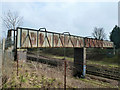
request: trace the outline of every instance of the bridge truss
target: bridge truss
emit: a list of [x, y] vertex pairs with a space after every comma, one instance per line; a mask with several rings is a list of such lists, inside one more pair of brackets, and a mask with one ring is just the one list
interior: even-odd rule
[[[15, 30], [17, 42], [17, 48], [21, 49], [22, 48], [32, 48], [47, 47], [65, 47], [80, 48], [86, 47], [87, 48], [113, 48], [113, 42], [101, 40], [99, 40], [91, 38], [77, 36], [69, 34], [68, 32], [64, 33], [60, 33], [50, 32], [45, 29], [47, 28], [41, 28], [38, 30], [30, 29], [26, 28], [22, 28], [18, 27], [16, 31]], [[9, 30], [10, 37], [14, 32], [14, 30]]]
[[[75, 75], [77, 72], [78, 74], [78, 76], [85, 76], [86, 68], [85, 70], [86, 66], [86, 48], [112, 48], [114, 47], [113, 42], [103, 40], [99, 40], [91, 38], [77, 36], [75, 35], [71, 35], [71, 34], [67, 32], [61, 33], [50, 32], [45, 29], [47, 28], [40, 28], [39, 30], [24, 28], [19, 27], [15, 30], [10, 30], [8, 31], [8, 35], [9, 39], [11, 36], [11, 41], [12, 40], [14, 41], [14, 45], [16, 49], [15, 58], [18, 62], [17, 55], [18, 55], [17, 53], [18, 51], [16, 50], [31, 48], [42, 48], [46, 47], [53, 48], [57, 47], [62, 48], [68, 48], [66, 47], [74, 48], [74, 66], [79, 69], [76, 70], [78, 71], [74, 70]], [[13, 36], [14, 38], [13, 40], [12, 38]]]

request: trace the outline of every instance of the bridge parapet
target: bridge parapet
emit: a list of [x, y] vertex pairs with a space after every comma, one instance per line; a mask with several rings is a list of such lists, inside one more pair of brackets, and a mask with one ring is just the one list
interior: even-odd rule
[[113, 42], [105, 41], [103, 41], [103, 47], [109, 48], [113, 48], [114, 45]]
[[[91, 48], [113, 48], [113, 42], [101, 40], [94, 39], [92, 38], [88, 38], [72, 35], [68, 34], [58, 33], [46, 31], [46, 28], [41, 28], [45, 30], [37, 30], [33, 29], [23, 28], [18, 27], [16, 31], [15, 32], [16, 32], [17, 40], [17, 48], [32, 48], [47, 47], [64, 47], [79, 48], [84, 48], [82, 47]], [[13, 33], [8, 35], [12, 35], [14, 33], [14, 30], [10, 30], [12, 31], [9, 31], [9, 33]]]
[[114, 45], [113, 42], [103, 40], [99, 40], [91, 38], [84, 38], [85, 43], [85, 47], [88, 48], [113, 48]]

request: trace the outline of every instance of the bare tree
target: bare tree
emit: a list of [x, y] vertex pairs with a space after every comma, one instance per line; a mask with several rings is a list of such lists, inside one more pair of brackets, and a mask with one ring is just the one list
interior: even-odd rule
[[19, 12], [12, 12], [9, 10], [8, 12], [4, 13], [3, 17], [2, 18], [4, 24], [7, 29], [14, 29], [15, 31], [16, 27], [17, 27], [21, 25], [22, 25], [23, 21], [22, 23], [23, 17], [20, 17], [18, 13]]
[[[3, 23], [8, 30], [11, 29], [17, 30], [15, 29], [20, 26], [20, 24], [21, 26], [23, 22], [21, 21], [23, 21], [23, 17], [19, 16], [18, 12], [12, 12], [9, 10], [5, 13], [4, 14], [2, 18]], [[17, 60], [17, 53], [15, 52], [17, 52], [15, 38], [15, 32], [14, 35], [14, 49], [13, 49], [15, 53], [14, 52], [15, 59], [13, 60]], [[11, 37], [10, 40], [8, 37], [6, 41], [6, 43], [8, 44], [7, 48], [8, 46], [9, 48], [9, 43], [11, 47]], [[5, 30], [4, 30], [5, 32], [7, 31]]]
[[[23, 24], [23, 17], [19, 16], [18, 12], [11, 12], [9, 9], [8, 11], [4, 13], [2, 19], [3, 23], [8, 30], [10, 29], [14, 29], [14, 30], [18, 27]], [[4, 34], [6, 34], [6, 30], [3, 30]], [[14, 44], [15, 42], [15, 38], [14, 39]], [[15, 36], [15, 32], [14, 35]]]
[[103, 40], [106, 39], [106, 35], [103, 28], [99, 28], [95, 27], [93, 32], [92, 35], [95, 39]]

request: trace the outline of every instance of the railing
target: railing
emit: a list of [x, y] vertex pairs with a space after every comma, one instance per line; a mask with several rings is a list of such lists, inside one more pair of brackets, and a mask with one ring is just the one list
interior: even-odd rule
[[12, 30], [11, 29], [9, 33], [17, 33], [14, 35], [17, 35], [17, 38], [14, 39], [17, 39], [17, 48], [32, 48], [47, 47], [66, 47], [81, 48], [85, 47], [88, 48], [113, 48], [113, 42], [101, 40], [99, 40], [91, 38], [82, 37], [74, 35], [61, 33], [50, 32], [45, 29], [47, 28], [43, 28], [46, 30], [42, 31], [41, 29], [39, 30], [24, 28], [22, 28], [18, 27], [16, 31]]

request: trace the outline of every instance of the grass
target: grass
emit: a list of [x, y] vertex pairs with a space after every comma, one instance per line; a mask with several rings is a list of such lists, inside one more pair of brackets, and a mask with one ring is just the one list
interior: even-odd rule
[[109, 83], [101, 82], [97, 80], [93, 80], [83, 79], [81, 78], [79, 79], [85, 82], [93, 84], [95, 86], [100, 86], [105, 87], [116, 88], [116, 86], [113, 86]]
[[90, 65], [94, 65], [105, 66], [111, 68], [111, 67], [114, 68], [118, 68], [119, 67], [118, 64], [106, 62], [104, 61], [97, 61], [91, 60], [87, 60], [87, 64]]
[[[118, 63], [112, 63], [115, 61], [112, 61], [117, 59], [116, 56], [112, 58], [105, 58], [102, 60], [96, 61], [98, 60], [87, 60], [87, 64], [90, 65], [94, 65], [105, 66], [111, 68], [111, 67], [114, 68], [118, 68], [119, 67]], [[48, 54], [41, 53], [42, 55], [46, 55], [45, 56], [54, 58], [59, 59], [63, 59], [64, 57], [64, 56], [60, 56]], [[66, 57], [65, 56], [66, 59], [67, 60], [73, 62], [74, 60], [74, 58]]]
[[[50, 88], [50, 87], [54, 88], [57, 87], [52, 84], [57, 83], [56, 79], [55, 78], [51, 78], [45, 77], [45, 76], [41, 74], [42, 75], [37, 74], [37, 73], [34, 69], [33, 71], [34, 67], [33, 69], [34, 66], [32, 64], [28, 64], [30, 65], [28, 66], [27, 64], [20, 63], [19, 61], [19, 67], [20, 65], [19, 69], [19, 73], [17, 77], [16, 72], [17, 71], [13, 71], [13, 73], [10, 77], [9, 75], [9, 79], [4, 83], [3, 88], [17, 88], [15, 87], [20, 88], [29, 88], [27, 87], [32, 88]], [[31, 66], [33, 68], [31, 69], [29, 68], [31, 67], [28, 67]]]
[[[9, 77], [5, 84], [4, 83], [3, 88], [29, 88], [27, 87], [32, 88], [63, 88], [64, 84], [63, 79], [64, 81], [63, 72], [64, 74], [63, 70], [64, 71], [63, 69], [62, 71], [56, 68], [51, 68], [47, 66], [49, 65], [41, 64], [42, 63], [37, 64], [37, 62], [29, 62], [23, 63], [24, 62], [19, 62], [19, 73], [17, 77], [16, 72], [16, 67], [14, 67], [14, 70], [10, 76], [9, 74]], [[75, 79], [67, 74], [67, 88], [81, 88], [79, 87], [83, 88], [84, 86], [84, 88], [101, 87], [110, 87], [111, 89], [111, 85], [110, 85], [106, 83], [101, 83], [100, 81], [96, 81], [92, 79], [93, 80], [81, 79]], [[35, 64], [38, 70], [36, 70], [34, 66]], [[16, 64], [16, 62], [13, 63]], [[32, 64], [34, 63], [34, 65]]]
[[[10, 69], [12, 69], [11, 72], [7, 73], [4, 73], [4, 75], [6, 74], [8, 78], [5, 83], [4, 82], [3, 88], [17, 88], [15, 87], [20, 88], [63, 88], [64, 84], [64, 68], [62, 67], [50, 68], [49, 65], [31, 61], [32, 62], [25, 62], [19, 61], [19, 73], [17, 77], [16, 72], [16, 62], [12, 61], [11, 62], [8, 60], [7, 64], [11, 63], [13, 63], [9, 65], [15, 65]], [[90, 79], [90, 80], [86, 78], [84, 79], [75, 78], [69, 75], [69, 72], [67, 68], [67, 88], [111, 88], [116, 87], [110, 83], [101, 82], [101, 81], [93, 79]], [[50, 55], [45, 54], [46, 56], [59, 59], [63, 59], [65, 57], [61, 56]], [[67, 60], [72, 61], [73, 61], [73, 58], [66, 57]], [[8, 70], [7, 68], [10, 68], [8, 67], [5, 69]]]
[[[59, 59], [63, 59], [64, 57], [64, 56], [52, 55], [52, 54], [40, 53], [42, 55], [53, 58]], [[72, 62], [74, 61], [74, 58], [69, 57], [65, 57], [67, 61], [68, 60]]]

